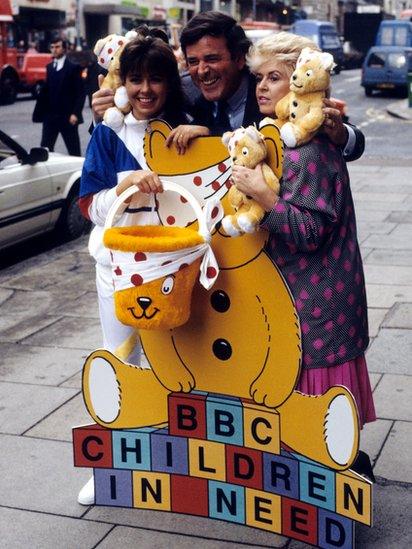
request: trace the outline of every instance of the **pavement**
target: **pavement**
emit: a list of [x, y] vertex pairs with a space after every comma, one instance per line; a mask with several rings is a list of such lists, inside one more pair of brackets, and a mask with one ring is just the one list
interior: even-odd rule
[[388, 113], [395, 117], [410, 121], [412, 120], [412, 107], [409, 106], [409, 99], [404, 99], [402, 100], [396, 101], [388, 105], [386, 109]]
[[[199, 517], [189, 517], [160, 512], [102, 507], [81, 507], [76, 500], [78, 492], [90, 475], [89, 469], [74, 469], [71, 436], [71, 427], [91, 422], [81, 397], [81, 366], [90, 351], [100, 346], [100, 333], [94, 284], [94, 265], [88, 254], [86, 237], [0, 271], [0, 499], [0, 547], [5, 548], [152, 548], [187, 548], [284, 547], [298, 549], [307, 545], [280, 536], [242, 526]], [[412, 546], [411, 520], [412, 498], [412, 408], [412, 183], [412, 160], [404, 168], [375, 160], [357, 161], [349, 166], [357, 213], [359, 235], [366, 273], [371, 340], [367, 356], [378, 417], [377, 421], [366, 426], [361, 436], [361, 446], [372, 458], [377, 482], [374, 487], [374, 528], [356, 525], [357, 548], [408, 548]]]

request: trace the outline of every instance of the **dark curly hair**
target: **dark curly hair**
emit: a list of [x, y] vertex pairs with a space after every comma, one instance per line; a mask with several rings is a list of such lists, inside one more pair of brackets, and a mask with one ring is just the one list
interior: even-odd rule
[[242, 27], [238, 25], [235, 19], [223, 13], [215, 11], [207, 11], [196, 15], [187, 23], [182, 32], [180, 40], [182, 51], [186, 57], [186, 47], [192, 45], [205, 36], [220, 37], [224, 37], [226, 41], [226, 45], [230, 53], [233, 60], [236, 60], [247, 53], [251, 43], [247, 37]]
[[172, 49], [161, 37], [154, 37], [149, 33], [146, 37], [141, 34], [134, 39], [127, 43], [122, 52], [120, 58], [120, 76], [123, 83], [125, 83], [127, 77], [146, 75], [150, 75], [162, 77], [167, 84], [167, 89], [166, 100], [163, 111], [162, 116], [170, 125], [175, 126], [181, 124], [187, 123], [187, 119], [184, 113], [184, 97], [176, 59]]

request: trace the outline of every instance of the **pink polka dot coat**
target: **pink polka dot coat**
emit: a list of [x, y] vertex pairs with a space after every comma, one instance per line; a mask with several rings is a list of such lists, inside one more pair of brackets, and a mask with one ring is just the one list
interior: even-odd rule
[[295, 149], [285, 149], [280, 198], [274, 209], [265, 216], [261, 226], [270, 232], [267, 251], [279, 268], [286, 280], [294, 297], [301, 324], [303, 351], [303, 368], [316, 368], [338, 365], [363, 354], [369, 342], [365, 285], [362, 263], [357, 238], [355, 214], [348, 173], [341, 152], [324, 136], [318, 136], [309, 143]]

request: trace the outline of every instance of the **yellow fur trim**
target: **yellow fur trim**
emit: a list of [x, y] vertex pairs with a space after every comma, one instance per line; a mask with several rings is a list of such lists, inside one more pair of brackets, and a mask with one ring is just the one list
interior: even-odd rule
[[127, 252], [145, 251], [152, 252], [164, 252], [178, 250], [195, 246], [203, 243], [204, 239], [195, 231], [189, 228], [157, 226], [133, 226], [131, 227], [114, 227], [106, 230], [104, 234], [104, 244], [107, 248]]

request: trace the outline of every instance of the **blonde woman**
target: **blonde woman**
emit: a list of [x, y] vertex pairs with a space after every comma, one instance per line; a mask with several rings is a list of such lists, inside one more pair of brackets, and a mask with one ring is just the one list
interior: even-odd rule
[[[252, 170], [239, 166], [233, 166], [233, 182], [241, 191], [257, 200], [267, 211], [261, 227], [269, 232], [268, 252], [283, 274], [294, 296], [301, 323], [303, 350], [303, 367], [297, 389], [308, 394], [321, 394], [333, 385], [341, 384], [349, 388], [355, 397], [358, 406], [361, 425], [376, 419], [371, 389], [364, 354], [369, 342], [365, 285], [361, 258], [357, 239], [355, 215], [348, 174], [341, 149], [331, 142], [325, 133], [319, 133], [310, 143], [294, 149], [286, 148], [284, 152], [283, 179], [279, 196], [266, 186], [260, 168]], [[288, 93], [290, 78], [301, 50], [305, 47], [317, 48], [310, 40], [288, 33], [280, 33], [263, 39], [251, 47], [247, 59], [248, 65], [256, 77], [256, 96], [261, 114], [274, 117], [276, 103]], [[333, 123], [333, 118], [327, 118], [325, 125]]]

